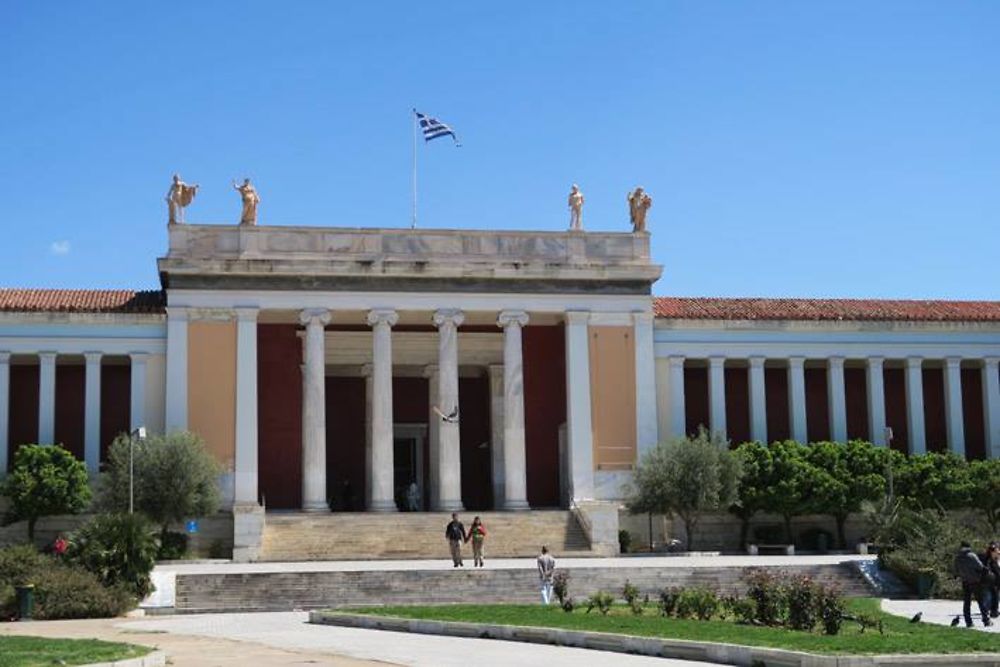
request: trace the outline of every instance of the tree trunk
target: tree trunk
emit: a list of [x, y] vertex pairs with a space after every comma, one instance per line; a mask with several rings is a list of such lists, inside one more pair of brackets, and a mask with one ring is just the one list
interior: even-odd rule
[[741, 517], [740, 538], [739, 548], [742, 550], [747, 548], [750, 523], [750, 517]]
[[29, 541], [32, 545], [34, 544], [35, 530], [37, 519], [37, 517], [29, 517], [27, 526]]
[[688, 551], [694, 551], [695, 549], [694, 529], [697, 521], [693, 518], [683, 518], [688, 544], [687, 545]]
[[837, 528], [837, 536], [840, 549], [847, 549], [847, 544], [845, 530], [845, 525], [847, 517], [846, 515], [835, 515], [835, 519]]
[[783, 515], [785, 527], [785, 532], [787, 544], [793, 545], [794, 543], [792, 529], [792, 515]]

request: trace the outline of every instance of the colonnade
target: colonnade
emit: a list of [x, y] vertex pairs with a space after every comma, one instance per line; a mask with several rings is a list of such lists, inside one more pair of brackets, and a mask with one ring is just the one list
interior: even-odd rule
[[[89, 472], [97, 474], [100, 464], [101, 440], [101, 375], [102, 361], [107, 354], [97, 351], [82, 352], [84, 367], [84, 459]], [[18, 355], [36, 359], [39, 367], [38, 422], [38, 444], [53, 444], [55, 440], [56, 406], [56, 370], [58, 361], [73, 357], [80, 358], [80, 354], [62, 354], [56, 351], [42, 351], [29, 355]], [[146, 424], [145, 414], [148, 352], [132, 352], [127, 355], [131, 364], [130, 397], [130, 431]], [[8, 469], [8, 455], [11, 444], [24, 444], [10, 442], [10, 372], [12, 353], [8, 351], [0, 351], [0, 476]]]
[[[986, 456], [1000, 457], [1000, 356], [972, 360], [953, 355], [940, 359], [927, 359], [917, 356], [888, 360], [882, 356], [870, 356], [860, 359], [832, 356], [820, 360], [808, 359], [810, 363], [820, 363], [826, 370], [830, 438], [835, 441], [846, 441], [848, 437], [845, 376], [845, 362], [864, 364], [866, 380], [868, 430], [871, 440], [878, 444], [886, 444], [886, 399], [884, 377], [885, 363], [901, 364], [904, 372], [907, 428], [910, 453], [917, 454], [927, 452], [924, 404], [923, 371], [926, 363], [940, 364], [943, 371], [945, 418], [948, 448], [959, 455], [966, 455], [961, 365], [980, 369], [981, 380]], [[727, 364], [738, 364], [747, 368], [750, 435], [753, 440], [768, 442], [765, 376], [765, 362], [782, 364], [787, 373], [789, 429], [792, 439], [807, 442], [807, 423], [805, 369], [807, 360], [804, 356], [772, 357], [754, 356], [738, 359], [720, 355], [691, 359], [682, 355], [669, 355], [667, 359], [668, 389], [667, 410], [672, 436], [683, 435], [686, 429], [685, 384], [684, 372], [685, 362], [707, 362], [710, 430], [726, 435], [726, 410], [725, 368]]]

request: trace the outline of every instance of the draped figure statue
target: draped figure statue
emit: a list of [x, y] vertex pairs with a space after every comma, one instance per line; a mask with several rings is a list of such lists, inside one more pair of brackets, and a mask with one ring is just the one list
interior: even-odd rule
[[242, 210], [241, 214], [240, 225], [247, 225], [251, 226], [256, 225], [257, 215], [257, 208], [260, 202], [260, 197], [248, 178], [244, 180], [242, 185], [238, 185], [234, 180], [233, 184], [233, 188], [240, 193], [242, 201]]
[[183, 182], [178, 174], [174, 174], [172, 183], [165, 198], [168, 204], [168, 220], [169, 224], [183, 223], [183, 209], [193, 201], [198, 189], [199, 185], [189, 185]]

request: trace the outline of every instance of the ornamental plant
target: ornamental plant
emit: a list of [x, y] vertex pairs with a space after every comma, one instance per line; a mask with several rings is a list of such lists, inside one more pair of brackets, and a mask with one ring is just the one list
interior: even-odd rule
[[0, 485], [0, 494], [8, 497], [11, 503], [6, 516], [6, 523], [27, 520], [28, 539], [33, 542], [38, 518], [60, 514], [77, 514], [90, 504], [91, 496], [86, 466], [60, 445], [41, 445], [31, 444], [19, 446], [14, 456], [13, 468], [7, 478]]
[[833, 517], [836, 523], [838, 544], [841, 549], [847, 549], [845, 525], [849, 515], [860, 512], [864, 503], [877, 500], [885, 493], [886, 483], [885, 472], [891, 456], [897, 463], [903, 459], [900, 454], [885, 447], [877, 447], [867, 442], [854, 440], [846, 443], [832, 442], [820, 442], [810, 445], [807, 451], [807, 459], [815, 467], [812, 504], [820, 511]]
[[96, 575], [104, 586], [123, 585], [139, 599], [146, 597], [154, 588], [150, 576], [155, 565], [159, 545], [155, 535], [155, 528], [143, 514], [100, 514], [86, 524], [73, 535], [67, 555], [69, 559]]

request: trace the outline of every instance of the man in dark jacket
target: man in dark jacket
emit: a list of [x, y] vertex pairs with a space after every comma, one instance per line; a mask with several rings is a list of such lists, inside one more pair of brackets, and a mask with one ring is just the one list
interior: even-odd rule
[[461, 546], [466, 537], [464, 526], [458, 519], [457, 514], [453, 513], [451, 522], [446, 527], [445, 536], [449, 544], [450, 551], [453, 562], [453, 567], [464, 567], [461, 551]]
[[992, 625], [983, 597], [983, 584], [984, 578], [988, 571], [979, 558], [972, 550], [969, 542], [962, 542], [959, 550], [955, 558], [954, 569], [961, 581], [963, 592], [963, 611], [966, 627], [972, 627], [973, 623], [971, 615], [971, 600], [975, 595], [984, 626]]

